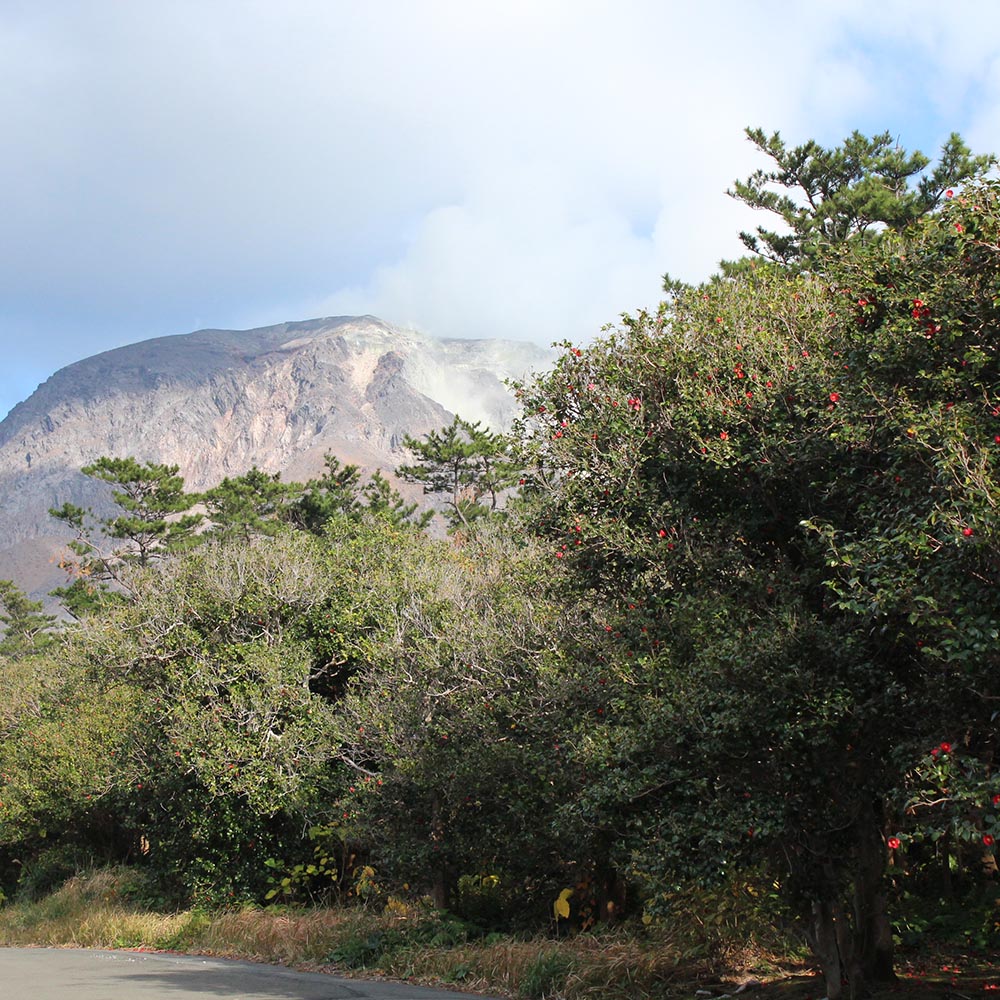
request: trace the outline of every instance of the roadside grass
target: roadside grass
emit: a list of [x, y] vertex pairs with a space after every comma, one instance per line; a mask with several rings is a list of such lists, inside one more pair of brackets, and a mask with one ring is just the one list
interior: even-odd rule
[[354, 976], [379, 976], [531, 1000], [601, 998], [645, 1000], [691, 995], [692, 983], [750, 976], [753, 966], [772, 968], [769, 957], [751, 949], [738, 950], [718, 939], [693, 942], [690, 924], [683, 934], [624, 927], [595, 933], [524, 938], [497, 933], [485, 934], [456, 918], [439, 914], [424, 906], [395, 900], [381, 912], [365, 907], [321, 908], [249, 908], [211, 913], [197, 910], [169, 913], [157, 912], [145, 902], [135, 872], [125, 868], [103, 868], [71, 878], [51, 894], [36, 901], [18, 901], [0, 908], [0, 946], [33, 946], [153, 949], [231, 957]]
[[[380, 912], [365, 907], [236, 909], [211, 913], [202, 910], [159, 913], [145, 901], [133, 870], [107, 867], [72, 878], [53, 893], [36, 901], [20, 901], [0, 907], [0, 946], [34, 946], [164, 950], [236, 958], [359, 977], [382, 977], [526, 1000], [660, 1000], [728, 995], [746, 983], [761, 1000], [807, 1000], [823, 996], [822, 986], [790, 941], [742, 924], [703, 921], [698, 913], [679, 914], [671, 929], [628, 925], [591, 933], [523, 938], [497, 933], [485, 934], [456, 918], [396, 900]], [[924, 1000], [950, 995], [977, 995], [1000, 986], [990, 957], [930, 949], [901, 963], [899, 983], [875, 996]]]

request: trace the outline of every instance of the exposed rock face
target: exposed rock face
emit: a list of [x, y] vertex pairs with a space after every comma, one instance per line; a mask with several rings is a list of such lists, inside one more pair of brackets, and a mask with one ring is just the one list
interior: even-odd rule
[[0, 578], [11, 578], [31, 593], [42, 593], [65, 581], [55, 562], [67, 538], [46, 511], [67, 501], [83, 506], [101, 505], [107, 488], [78, 473], [81, 467], [103, 455], [178, 465], [189, 488], [200, 491], [254, 466], [299, 481], [320, 472], [326, 452], [370, 470], [390, 471], [405, 459], [400, 446], [405, 434], [417, 436], [447, 424], [455, 412], [498, 429], [511, 421], [516, 405], [502, 382], [550, 365], [552, 353], [527, 343], [467, 340], [439, 341], [416, 332], [398, 329], [372, 317], [337, 317], [242, 331], [211, 330], [155, 339], [96, 355], [58, 371], [0, 422]]

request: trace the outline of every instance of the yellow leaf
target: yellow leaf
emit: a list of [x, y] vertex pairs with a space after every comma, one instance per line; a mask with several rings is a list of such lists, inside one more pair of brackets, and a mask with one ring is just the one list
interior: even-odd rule
[[569, 899], [573, 893], [574, 889], [564, 889], [554, 903], [553, 908], [556, 919], [565, 919], [569, 917], [570, 913]]

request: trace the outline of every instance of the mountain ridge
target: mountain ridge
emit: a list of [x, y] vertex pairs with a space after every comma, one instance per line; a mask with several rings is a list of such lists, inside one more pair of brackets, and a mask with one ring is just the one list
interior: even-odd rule
[[553, 352], [524, 342], [465, 338], [442, 340], [368, 316], [319, 318], [240, 331], [207, 329], [148, 340], [102, 352], [58, 370], [0, 422], [0, 578], [11, 578], [29, 592], [40, 593], [64, 581], [55, 564], [67, 538], [46, 511], [67, 502], [86, 507], [107, 505], [107, 487], [81, 475], [78, 469], [104, 454], [178, 466], [189, 488], [198, 491], [255, 466], [296, 481], [319, 473], [328, 452], [367, 471], [390, 472], [404, 460], [402, 442], [407, 433], [416, 437], [447, 424], [455, 413], [498, 429], [509, 424], [517, 405], [504, 383], [551, 364]]

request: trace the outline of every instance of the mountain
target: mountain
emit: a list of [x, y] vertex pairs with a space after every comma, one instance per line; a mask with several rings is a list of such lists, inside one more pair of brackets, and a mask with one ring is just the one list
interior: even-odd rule
[[511, 422], [517, 406], [503, 382], [551, 365], [553, 353], [531, 344], [501, 340], [437, 339], [366, 316], [326, 318], [243, 331], [210, 330], [153, 339], [95, 355], [58, 371], [0, 422], [0, 578], [11, 578], [31, 594], [42, 594], [66, 581], [57, 564], [68, 537], [46, 511], [65, 502], [98, 508], [107, 502], [107, 488], [79, 473], [81, 467], [103, 455], [178, 465], [189, 489], [201, 490], [255, 466], [298, 481], [319, 473], [327, 452], [368, 471], [390, 471], [404, 460], [401, 442], [406, 434], [418, 436], [448, 424], [455, 413], [498, 430]]

